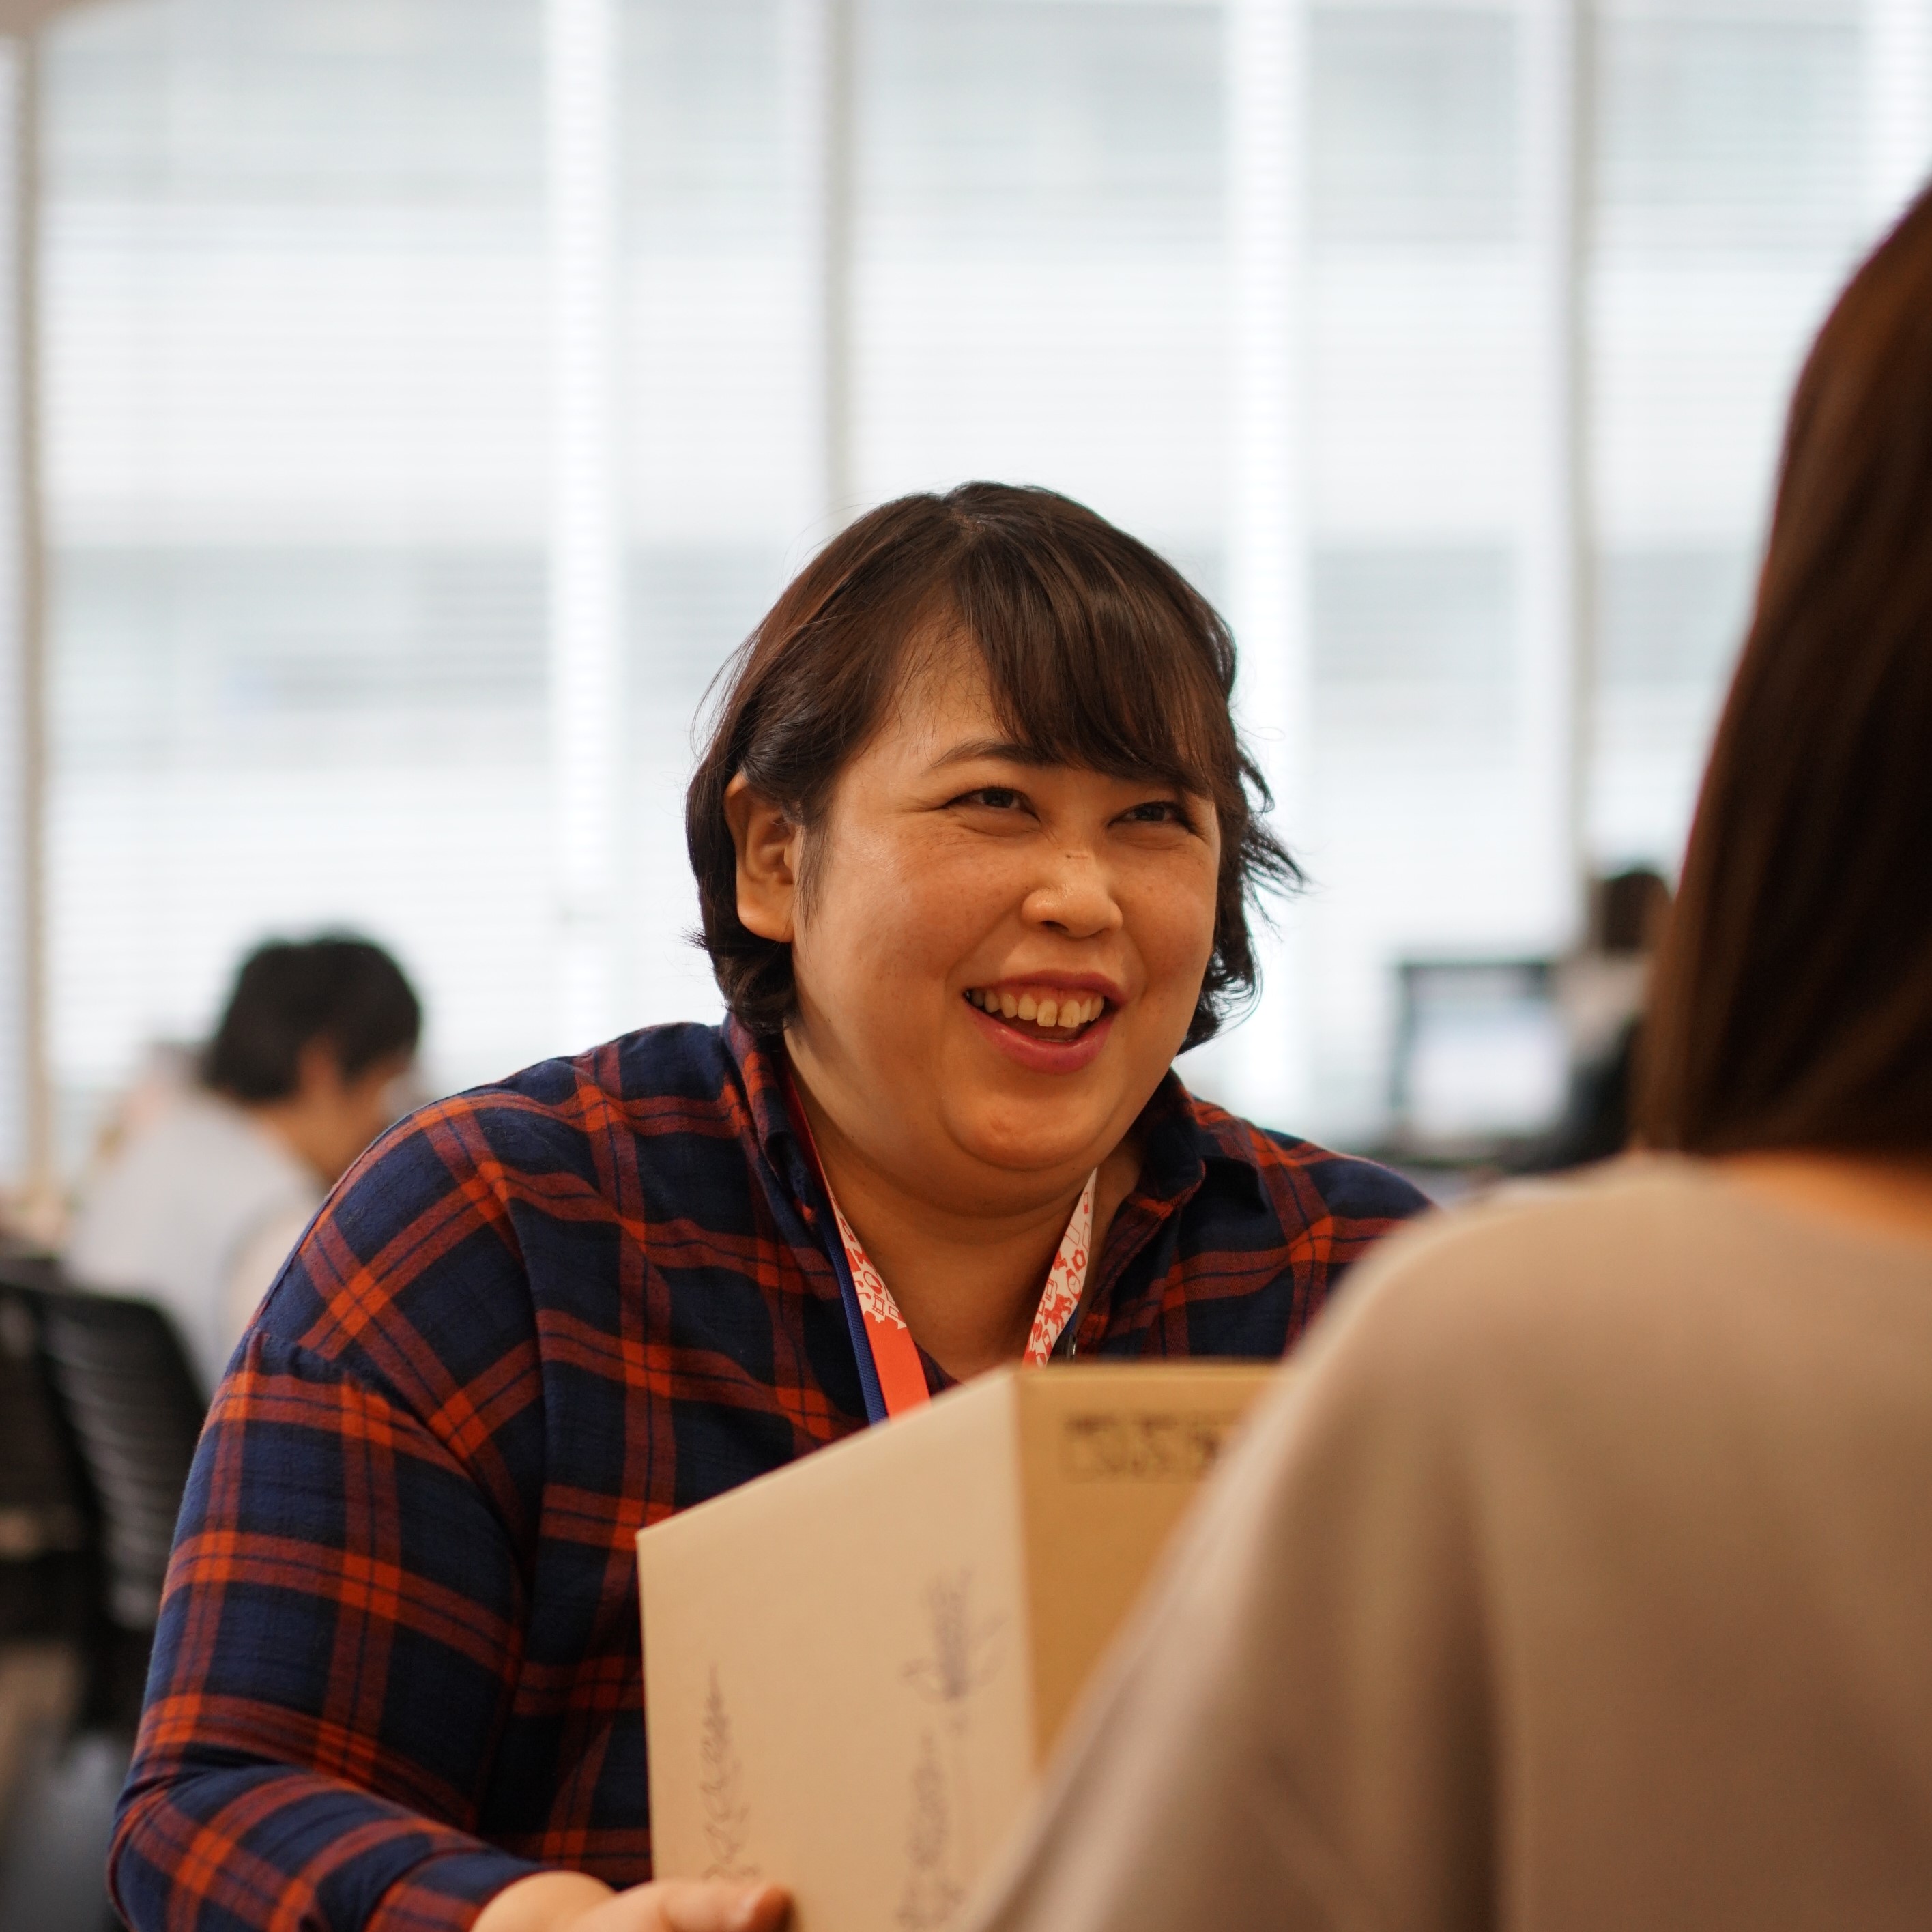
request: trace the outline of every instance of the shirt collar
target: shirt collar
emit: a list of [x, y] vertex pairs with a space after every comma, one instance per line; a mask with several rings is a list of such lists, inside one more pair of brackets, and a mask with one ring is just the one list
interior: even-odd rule
[[[1208, 1182], [1227, 1184], [1262, 1202], [1266, 1196], [1253, 1148], [1251, 1130], [1217, 1107], [1197, 1100], [1170, 1068], [1136, 1123], [1142, 1144], [1142, 1172], [1136, 1191], [1154, 1202], [1178, 1203]], [[740, 1069], [755, 1137], [766, 1159], [779, 1173], [793, 1175], [795, 1186], [805, 1166], [786, 1102], [786, 1067], [781, 1040], [755, 1035], [735, 1016], [728, 1016], [722, 1029], [726, 1048]]]
[[781, 1038], [755, 1034], [734, 1015], [728, 1014], [721, 1030], [726, 1049], [740, 1070], [754, 1138], [767, 1160], [781, 1173], [788, 1173], [801, 1153], [786, 1100], [788, 1066]]
[[1155, 1202], [1177, 1203], [1188, 1198], [1204, 1185], [1227, 1185], [1262, 1203], [1267, 1197], [1253, 1147], [1251, 1130], [1215, 1106], [1196, 1099], [1170, 1068], [1136, 1124], [1142, 1144], [1142, 1168], [1136, 1192]]

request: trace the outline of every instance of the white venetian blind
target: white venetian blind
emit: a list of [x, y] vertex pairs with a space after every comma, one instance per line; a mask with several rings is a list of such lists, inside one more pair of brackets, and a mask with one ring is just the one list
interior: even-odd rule
[[1674, 860], [1684, 833], [1710, 729], [1747, 616], [1788, 394], [1812, 334], [1855, 259], [1932, 166], [1932, 0], [1608, 0], [1598, 28], [1596, 247], [1588, 298], [1594, 352], [1592, 433], [1599, 600], [1592, 836], [1606, 857]]
[[1554, 269], [1535, 197], [1534, 88], [1552, 82], [1533, 57], [1536, 7], [1350, 4], [1316, 7], [1309, 23], [1309, 588], [1313, 726], [1305, 850], [1318, 887], [1306, 916], [1310, 1017], [1302, 1029], [1321, 1112], [1347, 1131], [1374, 1131], [1384, 1101], [1396, 958], [1462, 952], [1539, 952], [1563, 943], [1573, 914], [1560, 788], [1552, 784], [1549, 673], [1570, 644], [1532, 596], [1551, 542], [1550, 442], [1546, 284]]
[[[10, 382], [0, 394], [0, 933], [8, 936], [0, 951], [0, 1188], [28, 1178], [34, 1166], [34, 1000], [30, 967], [34, 898], [28, 860], [34, 835], [28, 776], [34, 746], [29, 679], [26, 542], [28, 535], [21, 496], [21, 434], [16, 387]], [[21, 237], [16, 231], [20, 196], [16, 178], [26, 64], [17, 44], [0, 44], [0, 258], [8, 266], [0, 274], [0, 353], [13, 365], [17, 358]]]
[[[615, 381], [623, 656], [611, 966], [626, 1022], [715, 1013], [682, 844], [692, 716], [708, 680], [830, 523], [827, 448], [858, 504], [980, 476], [1054, 484], [1124, 522], [1230, 601], [1262, 564], [1274, 600], [1246, 646], [1264, 752], [1289, 764], [1286, 832], [1315, 875], [1263, 1022], [1197, 1076], [1309, 1132], [1371, 1136], [1383, 1114], [1398, 958], [1548, 951], [1572, 935], [1581, 864], [1672, 860], [1748, 587], [1786, 387], [1834, 284], [1932, 158], [1932, 0], [620, 0], [615, 10]], [[100, 0], [59, 22], [46, 40], [46, 422], [53, 556], [52, 1041], [72, 1143], [148, 1037], [199, 1033], [240, 950], [265, 932], [349, 922], [393, 943], [428, 995], [434, 1077], [467, 1082], [560, 1047], [551, 733], [551, 318], [541, 0]], [[830, 226], [820, 179], [827, 21], [844, 4], [853, 28], [851, 200]], [[850, 234], [850, 412], [829, 442], [821, 239]], [[1570, 679], [1588, 661], [1587, 770], [1572, 769]], [[1270, 101], [1232, 86], [1234, 50], [1269, 48]], [[1283, 238], [1256, 282], [1258, 221]], [[1256, 424], [1286, 439], [1256, 470]]]
[[813, 393], [804, 318], [809, 269], [802, 199], [797, 36], [782, 0], [628, 0], [622, 12], [622, 244], [626, 268], [620, 380], [624, 392], [628, 654], [625, 811], [627, 895], [623, 977], [636, 1022], [715, 1017], [722, 1007], [704, 955], [686, 943], [698, 915], [684, 845], [682, 797], [692, 760], [694, 718], [710, 681], [828, 526], [818, 518], [809, 455]]
[[1082, 499], [1216, 583], [1225, 500], [1226, 310], [1220, 9], [1158, 0], [872, 0], [863, 8], [860, 180], [858, 448], [861, 492], [869, 499], [980, 477], [1047, 484]]
[[546, 464], [538, 32], [534, 8], [520, 0], [108, 0], [70, 14], [47, 34], [45, 65], [46, 441], [53, 566], [50, 874], [53, 1052], [73, 1142], [94, 1096], [127, 1076], [144, 1040], [203, 1031], [240, 952], [266, 932], [352, 923], [392, 944], [429, 995], [432, 1071], [448, 1082], [500, 1072], [550, 1044], [542, 676]]

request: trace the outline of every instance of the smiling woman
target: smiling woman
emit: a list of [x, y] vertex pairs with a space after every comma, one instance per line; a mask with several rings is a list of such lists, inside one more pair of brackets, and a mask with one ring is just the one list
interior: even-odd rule
[[1090, 1173], [1095, 1248], [1140, 1169], [1132, 1126], [1178, 1052], [1216, 1031], [1223, 1006], [1253, 986], [1247, 908], [1258, 887], [1296, 879], [1293, 861], [1253, 813], [1259, 780], [1229, 714], [1235, 653], [1216, 614], [1169, 565], [1086, 509], [1048, 491], [979, 484], [886, 505], [832, 544], [787, 592], [741, 653], [688, 797], [688, 828], [709, 947], [734, 1012], [761, 1034], [781, 1035], [828, 1184], [860, 1227], [922, 1344], [952, 1374], [968, 1373], [1021, 1352], [1049, 1257]]
[[1246, 917], [1256, 890], [1297, 874], [1255, 812], [1263, 794], [1232, 722], [1234, 647], [1218, 617], [1170, 566], [1088, 511], [1048, 492], [980, 484], [886, 505], [838, 537], [784, 593], [728, 673], [687, 806], [705, 939], [731, 1013], [723, 1028], [656, 1027], [422, 1111], [347, 1176], [272, 1291], [218, 1396], [184, 1508], [113, 1868], [117, 1899], [135, 1927], [281, 1924], [294, 1896], [314, 1928], [752, 1928], [782, 1910], [778, 1894], [644, 1882], [652, 1877], [632, 1535], [640, 1526], [758, 1475], [998, 1363], [1075, 1354], [1276, 1356], [1299, 1336], [1352, 1260], [1421, 1200], [1395, 1175], [1235, 1120], [1189, 1096], [1171, 1067], [1254, 983]]

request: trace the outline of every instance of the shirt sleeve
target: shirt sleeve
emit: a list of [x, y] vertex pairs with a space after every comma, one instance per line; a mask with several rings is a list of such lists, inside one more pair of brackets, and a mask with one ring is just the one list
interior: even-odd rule
[[1292, 1368], [1192, 1520], [1131, 1633], [1084, 1704], [1050, 1772], [1043, 1801], [968, 1922], [968, 1932], [1150, 1932], [1192, 1924], [1231, 1932], [1472, 1929], [1489, 1921], [1488, 1747], [1470, 1516], [1450, 1424], [1432, 1391], [1443, 1378], [1410, 1370], [1425, 1355], [1377, 1285], [1353, 1289]]
[[507, 1701], [526, 1608], [517, 1550], [490, 1498], [448, 1442], [369, 1377], [259, 1327], [220, 1390], [194, 1464], [157, 1633], [147, 1702], [110, 1864], [114, 1900], [135, 1932], [277, 1927], [298, 1932], [428, 1932], [468, 1926], [490, 1895], [538, 1867], [485, 1844], [473, 1831]]

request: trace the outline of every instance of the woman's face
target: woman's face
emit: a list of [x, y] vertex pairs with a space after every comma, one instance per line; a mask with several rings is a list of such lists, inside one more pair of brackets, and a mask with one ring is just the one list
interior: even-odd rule
[[841, 777], [814, 850], [810, 892], [796, 890], [802, 836], [775, 812], [740, 800], [740, 914], [753, 931], [791, 941], [800, 1012], [788, 1036], [802, 1078], [831, 1124], [867, 1162], [912, 1192], [959, 1208], [1073, 1184], [1119, 1144], [1173, 1058], [1190, 1023], [1213, 945], [1220, 836], [1211, 804], [1166, 784], [1029, 762], [1002, 740], [977, 653], [964, 649], [921, 676]]

